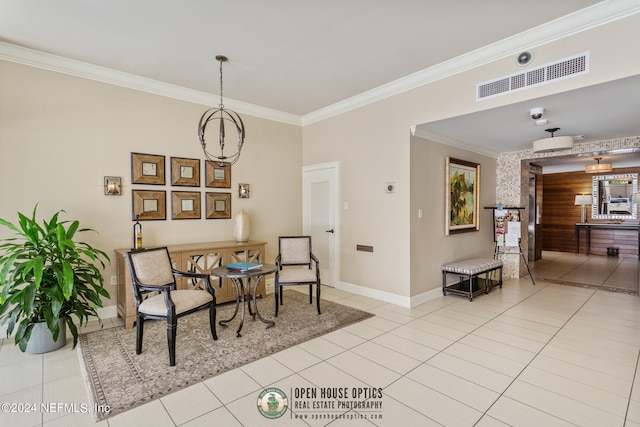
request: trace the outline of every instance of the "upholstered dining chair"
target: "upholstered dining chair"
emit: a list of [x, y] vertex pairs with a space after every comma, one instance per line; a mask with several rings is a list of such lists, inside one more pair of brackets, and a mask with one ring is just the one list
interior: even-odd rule
[[[136, 307], [136, 354], [141, 354], [145, 320], [167, 320], [167, 335], [170, 366], [175, 366], [176, 354], [175, 350], [176, 344], [177, 319], [204, 309], [208, 309], [211, 334], [213, 339], [217, 341], [217, 335], [215, 327], [216, 313], [216, 302], [215, 293], [208, 274], [185, 272], [180, 272], [172, 267], [170, 256], [167, 247], [161, 247], [127, 252], [125, 256], [131, 276]], [[200, 280], [205, 283], [205, 289], [176, 289], [176, 278], [180, 276]]]
[[317, 312], [321, 315], [320, 304], [320, 283], [319, 260], [312, 252], [311, 236], [280, 236], [278, 240], [278, 248], [279, 252], [275, 261], [277, 268], [275, 275], [275, 315], [277, 318], [279, 306], [283, 304], [283, 297], [282, 286], [289, 285], [309, 285], [309, 304], [312, 304], [313, 289], [313, 285], [316, 284], [316, 294]]

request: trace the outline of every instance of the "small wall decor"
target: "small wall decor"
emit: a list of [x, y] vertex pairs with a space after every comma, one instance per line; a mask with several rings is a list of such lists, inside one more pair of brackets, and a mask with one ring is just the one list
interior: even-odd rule
[[121, 188], [121, 178], [112, 176], [104, 176], [104, 191], [105, 195], [122, 195]]
[[227, 188], [231, 188], [231, 164], [211, 161], [205, 161], [205, 179], [206, 187]]
[[133, 207], [132, 212], [132, 220], [139, 216], [139, 220], [166, 220], [166, 191], [140, 190], [132, 190], [132, 203]]
[[172, 219], [201, 219], [201, 201], [200, 192], [192, 192], [172, 191]]
[[216, 193], [210, 192], [206, 194], [206, 219], [227, 219], [231, 218], [231, 193]]
[[239, 198], [249, 198], [250, 196], [250, 185], [245, 183], [240, 183], [238, 187], [238, 194]]
[[194, 159], [175, 157], [171, 157], [171, 185], [177, 186], [200, 187], [200, 163], [199, 159]]
[[479, 198], [480, 176], [480, 165], [476, 163], [466, 161], [448, 157], [446, 159], [446, 176], [445, 181], [446, 185], [445, 194], [446, 201], [445, 222], [445, 234], [447, 235], [465, 232], [479, 231]]
[[132, 177], [132, 184], [140, 184], [165, 185], [165, 156], [137, 153], [131, 153]]

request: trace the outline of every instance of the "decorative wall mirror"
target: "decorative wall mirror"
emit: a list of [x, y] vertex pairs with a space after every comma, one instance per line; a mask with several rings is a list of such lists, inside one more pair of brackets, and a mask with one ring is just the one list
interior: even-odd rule
[[638, 174], [622, 174], [620, 175], [612, 175], [594, 176], [592, 179], [592, 199], [594, 203], [592, 206], [592, 213], [591, 218], [596, 219], [621, 220], [637, 219], [637, 205], [633, 203], [634, 196], [638, 191]]

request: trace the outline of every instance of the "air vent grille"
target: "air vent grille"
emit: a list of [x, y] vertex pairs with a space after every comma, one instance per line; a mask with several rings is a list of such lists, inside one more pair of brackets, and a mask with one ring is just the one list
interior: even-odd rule
[[477, 85], [477, 100], [481, 100], [511, 92], [545, 84], [550, 82], [589, 73], [589, 51], [575, 56], [541, 66], [531, 70], [503, 77], [487, 82], [481, 83]]

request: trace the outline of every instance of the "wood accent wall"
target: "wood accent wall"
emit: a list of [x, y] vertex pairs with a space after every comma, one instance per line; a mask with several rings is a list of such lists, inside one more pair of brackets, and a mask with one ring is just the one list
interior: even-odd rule
[[[574, 204], [576, 194], [591, 194], [593, 174], [587, 174], [581, 171], [543, 175], [543, 202], [541, 219], [543, 239], [542, 238], [543, 250], [549, 251], [576, 252], [575, 226], [581, 219], [581, 207]], [[638, 242], [637, 233], [632, 230], [591, 230], [591, 254], [602, 255], [607, 255], [607, 246], [617, 246], [621, 257], [638, 257]], [[640, 173], [640, 167], [614, 169], [610, 174]], [[580, 233], [580, 253], [586, 253], [585, 231]], [[603, 220], [590, 220], [590, 206], [586, 206], [586, 217], [589, 222], [604, 222]], [[632, 223], [639, 223], [635, 219]]]

